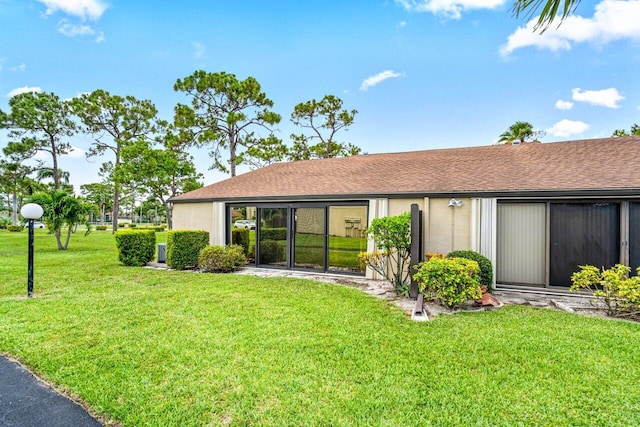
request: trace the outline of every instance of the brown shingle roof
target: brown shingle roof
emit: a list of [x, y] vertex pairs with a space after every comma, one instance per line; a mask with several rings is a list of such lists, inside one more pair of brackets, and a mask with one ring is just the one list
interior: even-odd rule
[[257, 199], [291, 198], [348, 197], [403, 194], [436, 194], [519, 193], [552, 191], [601, 190], [640, 190], [640, 136], [628, 137], [584, 140], [550, 143], [527, 143], [519, 145], [501, 145], [381, 154], [362, 155], [344, 158], [303, 161], [275, 164], [222, 181], [176, 197], [172, 201]]

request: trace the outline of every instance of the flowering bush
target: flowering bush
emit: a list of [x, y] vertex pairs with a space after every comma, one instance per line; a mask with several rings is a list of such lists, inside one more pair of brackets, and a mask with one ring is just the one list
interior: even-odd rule
[[479, 267], [477, 262], [463, 258], [449, 258], [431, 257], [428, 261], [420, 263], [417, 267], [417, 272], [412, 276], [419, 283], [419, 290], [424, 293], [426, 297], [437, 300], [447, 307], [452, 308], [462, 307], [467, 301], [481, 298], [482, 294], [479, 279]]
[[637, 276], [629, 277], [630, 267], [621, 264], [617, 264], [609, 269], [603, 269], [600, 271], [597, 267], [589, 265], [580, 266], [580, 271], [573, 273], [571, 278], [572, 284], [570, 291], [577, 292], [583, 289], [588, 289], [596, 299], [596, 303], [606, 311], [607, 315], [619, 317], [627, 317], [636, 318], [640, 317], [640, 268], [637, 269]]

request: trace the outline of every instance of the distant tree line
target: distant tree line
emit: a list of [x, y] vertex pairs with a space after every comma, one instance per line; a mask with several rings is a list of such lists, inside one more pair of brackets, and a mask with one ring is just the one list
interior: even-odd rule
[[252, 76], [240, 81], [235, 75], [224, 72], [212, 73], [201, 70], [175, 82], [174, 90], [185, 94], [189, 102], [175, 105], [173, 121], [162, 120], [153, 102], [129, 96], [114, 95], [101, 89], [63, 101], [53, 92], [32, 92], [16, 95], [9, 100], [9, 112], [0, 111], [0, 126], [7, 138], [0, 159], [0, 209], [17, 224], [19, 208], [25, 200], [64, 200], [59, 192], [72, 195], [74, 190], [69, 184], [69, 172], [59, 168], [59, 159], [74, 150], [70, 142], [75, 135], [88, 135], [93, 140], [86, 154], [87, 160], [108, 155], [111, 159], [100, 165], [99, 174], [102, 181], [83, 185], [79, 190], [82, 201], [92, 207], [88, 212], [102, 224], [109, 216], [114, 233], [118, 228], [118, 218], [124, 212], [132, 212], [137, 200], [139, 215], [158, 218], [158, 211], [171, 229], [172, 217], [170, 198], [202, 186], [202, 174], [198, 173], [188, 150], [193, 147], [207, 147], [212, 159], [211, 168], [236, 176], [238, 165], [245, 164], [253, 169], [276, 162], [357, 155], [361, 148], [336, 140], [336, 134], [352, 125], [357, 111], [342, 109], [342, 100], [332, 95], [297, 104], [291, 114], [291, 120], [302, 131], [291, 135], [291, 145], [287, 145], [275, 135], [275, 127], [281, 120], [281, 116], [272, 110], [274, 104], [261, 89], [260, 85]]

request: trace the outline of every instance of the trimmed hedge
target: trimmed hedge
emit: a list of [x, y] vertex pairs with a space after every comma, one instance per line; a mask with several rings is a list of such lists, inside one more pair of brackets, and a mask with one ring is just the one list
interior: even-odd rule
[[8, 231], [13, 232], [20, 232], [25, 228], [21, 225], [7, 225], [6, 228]]
[[166, 261], [167, 265], [174, 269], [182, 270], [183, 269], [197, 267], [198, 263], [198, 256], [201, 250], [209, 244], [209, 232], [200, 230], [170, 230], [167, 235], [167, 246]]
[[472, 250], [456, 250], [447, 254], [447, 258], [463, 258], [475, 261], [478, 263], [480, 269], [479, 278], [481, 286], [486, 286], [489, 291], [492, 291], [493, 281], [493, 270], [491, 261], [484, 256]]
[[108, 229], [107, 225], [96, 225], [96, 231], [104, 231]]
[[165, 227], [161, 226], [143, 226], [141, 227], [136, 227], [137, 230], [151, 230], [155, 232], [161, 232], [165, 230]]
[[116, 244], [118, 251], [119, 260], [126, 266], [143, 266], [154, 259], [155, 253], [155, 247], [156, 239], [155, 232], [147, 230], [122, 230], [115, 233]]
[[207, 246], [200, 251], [198, 258], [198, 267], [204, 272], [224, 273], [233, 271], [247, 263], [247, 259], [245, 255], [245, 248], [239, 245], [232, 244], [225, 247], [223, 246]]
[[287, 237], [287, 229], [284, 227], [280, 228], [261, 228], [261, 240], [277, 240], [286, 241]]
[[232, 244], [239, 245], [243, 247], [246, 255], [249, 256], [250, 236], [250, 232], [248, 228], [233, 228], [232, 231], [232, 241], [231, 239]]
[[260, 264], [270, 264], [282, 262], [286, 261], [286, 242], [282, 242], [273, 240], [265, 240], [260, 243]]

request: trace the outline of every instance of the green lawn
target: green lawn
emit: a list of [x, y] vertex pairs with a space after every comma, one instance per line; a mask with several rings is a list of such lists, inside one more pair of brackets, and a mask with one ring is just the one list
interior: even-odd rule
[[36, 230], [35, 298], [26, 300], [26, 233], [10, 233], [0, 229], [0, 352], [15, 356], [44, 378], [85, 401], [97, 413], [125, 426], [282, 425], [386, 426], [475, 425], [640, 425], [640, 325], [525, 307], [509, 307], [492, 312], [443, 316], [430, 323], [413, 323], [397, 308], [352, 288], [297, 279], [263, 279], [239, 275], [214, 275], [119, 267], [111, 233], [97, 231], [86, 237], [73, 235], [68, 252], [57, 252], [54, 238], [42, 230]]

